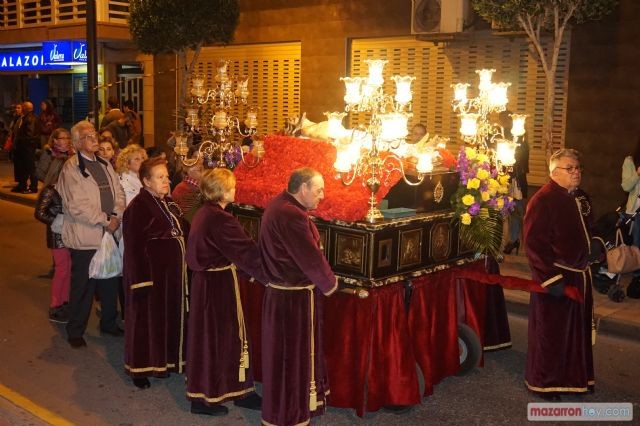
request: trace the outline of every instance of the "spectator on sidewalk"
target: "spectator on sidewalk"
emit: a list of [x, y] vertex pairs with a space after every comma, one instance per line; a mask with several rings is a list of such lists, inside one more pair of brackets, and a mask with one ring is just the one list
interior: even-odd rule
[[104, 232], [112, 234], [118, 230], [125, 206], [125, 197], [117, 175], [110, 164], [96, 155], [99, 148], [96, 131], [89, 121], [80, 121], [71, 130], [72, 142], [78, 153], [67, 161], [63, 167], [56, 187], [62, 198], [64, 217], [62, 233], [64, 243], [70, 250], [72, 262], [72, 271], [69, 310], [69, 321], [66, 327], [69, 344], [74, 348], [87, 346], [83, 336], [85, 332], [92, 306], [94, 293], [98, 292], [101, 304], [100, 332], [116, 336], [123, 336], [123, 331], [117, 323], [117, 301], [119, 278], [99, 279], [89, 278], [89, 267], [91, 260], [101, 244]]
[[68, 322], [68, 307], [71, 272], [71, 259], [69, 250], [64, 245], [61, 234], [64, 217], [61, 197], [55, 187], [64, 163], [73, 153], [70, 141], [70, 134], [64, 127], [53, 130], [49, 144], [52, 146], [52, 159], [44, 180], [44, 187], [40, 193], [35, 208], [35, 218], [46, 224], [46, 239], [47, 247], [51, 249], [54, 261], [54, 274], [52, 278], [49, 314], [49, 319], [53, 322], [64, 323]]
[[27, 101], [22, 104], [22, 117], [16, 130], [13, 143], [14, 145], [14, 163], [17, 170], [17, 185], [10, 191], [28, 194], [29, 193], [38, 193], [38, 182], [35, 172], [35, 156], [36, 148], [39, 144], [39, 136], [37, 119], [33, 112], [33, 104]]
[[53, 130], [58, 128], [62, 123], [61, 119], [50, 100], [43, 100], [40, 105], [41, 111], [38, 116], [38, 120], [40, 137], [40, 143], [39, 148], [44, 148], [48, 142]]

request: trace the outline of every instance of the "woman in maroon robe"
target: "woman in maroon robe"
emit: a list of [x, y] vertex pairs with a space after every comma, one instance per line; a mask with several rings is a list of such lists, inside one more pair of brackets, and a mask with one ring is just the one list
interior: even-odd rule
[[125, 369], [137, 387], [146, 388], [150, 386], [149, 377], [166, 377], [171, 372], [182, 372], [185, 362], [184, 355], [188, 286], [188, 279], [185, 258], [185, 242], [188, 232], [188, 224], [184, 220], [178, 207], [167, 195], [170, 191], [168, 172], [165, 160], [155, 156], [143, 162], [139, 171], [144, 187], [125, 210], [123, 222], [124, 254], [123, 282], [125, 289], [125, 308], [126, 312], [125, 335]]
[[256, 394], [251, 367], [255, 361], [250, 359], [250, 341], [245, 324], [237, 274], [238, 269], [247, 273], [261, 281], [266, 282], [257, 245], [244, 231], [237, 219], [223, 209], [234, 200], [236, 179], [229, 169], [218, 168], [207, 172], [202, 176], [200, 187], [206, 201], [194, 217], [186, 257], [188, 266], [192, 271], [191, 307], [189, 315], [187, 358], [187, 397], [191, 402], [191, 412], [196, 414], [225, 415], [229, 410], [220, 403], [233, 399], [235, 405], [252, 409], [261, 409], [261, 398]]

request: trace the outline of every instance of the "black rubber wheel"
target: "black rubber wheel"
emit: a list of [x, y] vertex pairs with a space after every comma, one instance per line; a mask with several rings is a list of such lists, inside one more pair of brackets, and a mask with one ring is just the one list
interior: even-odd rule
[[460, 367], [457, 375], [461, 376], [465, 375], [479, 365], [482, 352], [481, 342], [475, 332], [468, 326], [464, 324], [458, 324], [458, 341], [460, 357]]

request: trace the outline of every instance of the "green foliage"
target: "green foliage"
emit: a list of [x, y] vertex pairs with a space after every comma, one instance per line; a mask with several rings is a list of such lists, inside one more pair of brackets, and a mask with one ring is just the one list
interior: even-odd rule
[[130, 32], [135, 43], [142, 52], [147, 54], [176, 53], [189, 49], [195, 49], [201, 45], [220, 43], [227, 44], [232, 41], [238, 22], [240, 12], [238, 0], [131, 0], [129, 20]]
[[489, 209], [487, 216], [477, 217], [468, 225], [464, 225], [458, 219], [459, 225], [460, 239], [464, 247], [468, 247], [475, 252], [488, 255], [497, 258], [501, 257], [500, 249], [502, 242], [503, 218], [499, 210]]
[[557, 5], [561, 20], [572, 6], [578, 5], [572, 16], [572, 22], [580, 23], [592, 20], [598, 20], [609, 13], [617, 6], [618, 0], [471, 0], [472, 7], [481, 17], [490, 22], [495, 22], [503, 29], [518, 29], [520, 26], [517, 20], [518, 16], [544, 17], [544, 29], [553, 29], [552, 10]]

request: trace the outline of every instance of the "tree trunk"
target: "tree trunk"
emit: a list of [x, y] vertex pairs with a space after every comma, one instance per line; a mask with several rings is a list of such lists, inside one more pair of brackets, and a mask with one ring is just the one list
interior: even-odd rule
[[554, 109], [555, 87], [555, 70], [545, 70], [546, 84], [546, 96], [544, 108], [543, 119], [542, 140], [544, 150], [547, 160], [555, 150], [553, 143], [553, 131]]

